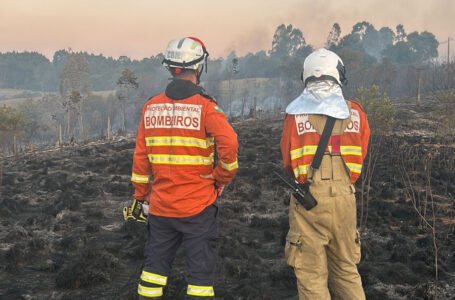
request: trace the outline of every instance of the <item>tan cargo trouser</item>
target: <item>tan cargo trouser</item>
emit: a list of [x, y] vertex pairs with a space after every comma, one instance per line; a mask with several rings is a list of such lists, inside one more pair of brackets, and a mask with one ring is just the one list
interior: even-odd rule
[[356, 300], [365, 298], [361, 280], [356, 264], [360, 262], [360, 238], [356, 226], [356, 202], [354, 194], [354, 188], [350, 183], [349, 176], [341, 157], [324, 155], [321, 167], [314, 175], [314, 182], [309, 189], [318, 202], [318, 205], [309, 211], [304, 208], [291, 196], [289, 215], [290, 229], [287, 236], [285, 251], [287, 263], [294, 268], [298, 287], [299, 299], [323, 300], [330, 299], [330, 292], [334, 299]]

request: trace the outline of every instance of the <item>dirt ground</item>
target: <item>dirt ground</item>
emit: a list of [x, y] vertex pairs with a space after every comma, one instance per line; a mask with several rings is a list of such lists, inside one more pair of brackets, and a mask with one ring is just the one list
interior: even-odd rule
[[[130, 202], [132, 191], [130, 177], [134, 141], [79, 148], [67, 148], [62, 151], [30, 155], [5, 160], [0, 199], [0, 299], [136, 299], [137, 283], [141, 270], [146, 232], [145, 224], [125, 223], [122, 218], [122, 207]], [[367, 299], [433, 299], [435, 291], [434, 243], [431, 229], [417, 214], [411, 200], [416, 198], [417, 208], [424, 213], [432, 226], [433, 220], [426, 181], [424, 163], [427, 152], [436, 153], [431, 166], [431, 193], [435, 215], [436, 240], [438, 249], [438, 299], [455, 299], [455, 251], [454, 220], [455, 172], [453, 167], [455, 152], [453, 148], [438, 146], [436, 141], [415, 136], [391, 136], [382, 144], [368, 202], [368, 218], [362, 229], [362, 260], [359, 266]], [[216, 299], [297, 299], [296, 283], [292, 269], [286, 265], [284, 258], [284, 242], [288, 227], [289, 189], [274, 175], [273, 170], [282, 172], [279, 144], [282, 126], [281, 117], [268, 120], [235, 122], [234, 127], [238, 133], [240, 145], [238, 174], [218, 201], [220, 222], [219, 259], [215, 285]], [[165, 299], [182, 299], [186, 291], [185, 264], [181, 251], [174, 264]], [[363, 207], [365, 216], [367, 204], [364, 200]], [[405, 179], [408, 173], [411, 184]]]

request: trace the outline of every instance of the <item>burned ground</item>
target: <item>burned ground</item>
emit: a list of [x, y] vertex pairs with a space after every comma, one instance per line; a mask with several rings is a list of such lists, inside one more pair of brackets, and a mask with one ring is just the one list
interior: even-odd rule
[[[146, 233], [146, 225], [135, 223], [123, 223], [121, 207], [128, 204], [132, 193], [130, 174], [134, 145], [133, 140], [81, 148], [66, 148], [62, 151], [45, 153], [5, 160], [0, 205], [0, 294], [2, 299], [136, 299], [137, 280], [140, 274]], [[381, 147], [376, 171], [371, 186], [371, 198], [368, 203], [368, 218], [362, 225], [362, 260], [359, 267], [368, 299], [432, 299], [435, 289], [434, 248], [431, 230], [421, 219], [412, 205], [412, 196], [416, 201], [417, 207], [433, 225], [430, 195], [434, 201], [439, 273], [438, 292], [439, 299], [455, 299], [455, 277], [454, 198], [455, 192], [454, 147], [440, 147], [438, 141], [431, 137], [396, 135], [388, 137]], [[292, 270], [285, 264], [283, 247], [288, 227], [288, 207], [289, 191], [272, 171], [282, 172], [279, 144], [282, 122], [280, 118], [269, 120], [237, 122], [234, 126], [239, 135], [240, 149], [238, 174], [219, 201], [220, 230], [219, 257], [215, 287], [217, 299], [297, 299], [295, 278]], [[185, 263], [181, 251], [174, 265], [165, 299], [182, 299], [186, 290]], [[425, 165], [431, 168], [431, 195], [426, 187]], [[430, 165], [428, 153], [434, 153]], [[411, 184], [405, 179], [408, 173]]]

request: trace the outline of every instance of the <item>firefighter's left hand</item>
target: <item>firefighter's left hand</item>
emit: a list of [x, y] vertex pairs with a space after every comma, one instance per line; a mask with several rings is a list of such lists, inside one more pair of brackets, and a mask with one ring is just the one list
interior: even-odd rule
[[123, 210], [124, 221], [130, 220], [134, 220], [140, 222], [145, 222], [147, 221], [147, 217], [148, 211], [146, 212], [145, 213], [143, 205], [144, 207], [145, 205], [148, 210], [148, 205], [144, 204], [144, 201], [139, 200], [137, 199], [133, 199], [133, 201], [130, 207], [124, 207]]
[[221, 196], [224, 190], [225, 186], [225, 184], [223, 184], [216, 182], [216, 181], [212, 174], [207, 174], [209, 175], [200, 175], [201, 178], [206, 179], [207, 179], [215, 181], [215, 187], [217, 194], [217, 196]]

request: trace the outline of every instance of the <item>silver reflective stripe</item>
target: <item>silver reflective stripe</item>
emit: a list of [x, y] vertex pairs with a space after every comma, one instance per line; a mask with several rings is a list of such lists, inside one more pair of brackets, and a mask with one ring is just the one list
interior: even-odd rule
[[300, 175], [305, 174], [307, 174], [309, 169], [309, 164], [305, 165], [299, 165], [293, 170], [296, 178]]
[[206, 149], [209, 147], [214, 145], [214, 138], [212, 137], [207, 138], [206, 140], [197, 138], [190, 137], [170, 136], [160, 136], [156, 137], [145, 137], [146, 142], [146, 146], [177, 146], [196, 147]]
[[362, 154], [362, 148], [358, 146], [340, 146], [340, 150], [341, 154], [346, 155], [356, 155], [361, 156]]
[[214, 292], [213, 287], [209, 286], [202, 286], [188, 285], [187, 292], [188, 295], [208, 297], [209, 296], [214, 296]]
[[238, 168], [238, 162], [237, 160], [232, 163], [228, 164], [223, 162], [223, 161], [220, 160], [220, 164], [222, 168], [228, 171], [231, 171]]
[[362, 164], [352, 163], [346, 163], [346, 164], [350, 170], [352, 172], [357, 173], [361, 173], [362, 168]]
[[149, 175], [141, 175], [133, 173], [132, 172], [131, 181], [138, 183], [149, 183]]
[[214, 161], [214, 153], [212, 153], [207, 157], [203, 156], [183, 155], [179, 155], [157, 154], [149, 154], [149, 161], [153, 164], [165, 164], [188, 165], [211, 165]]
[[143, 271], [141, 275], [141, 280], [145, 281], [146, 282], [158, 284], [163, 286], [167, 284], [167, 277], [152, 273], [145, 271]]
[[161, 287], [152, 288], [150, 287], [145, 287], [139, 284], [138, 287], [138, 294], [145, 297], [161, 297], [163, 294], [163, 288]]
[[308, 155], [315, 154], [317, 149], [317, 146], [305, 146], [301, 148], [300, 148], [290, 151], [291, 160], [298, 158], [304, 155]]

